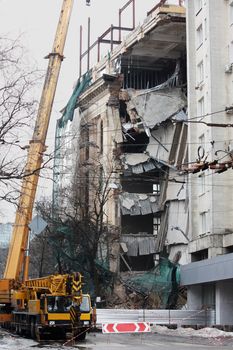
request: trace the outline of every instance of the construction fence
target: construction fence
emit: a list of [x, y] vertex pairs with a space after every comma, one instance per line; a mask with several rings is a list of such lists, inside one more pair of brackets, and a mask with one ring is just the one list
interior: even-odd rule
[[97, 325], [101, 325], [103, 323], [130, 322], [147, 322], [151, 324], [157, 325], [161, 325], [190, 326], [211, 326], [215, 324], [215, 310], [206, 309], [206, 310], [153, 310], [141, 309], [137, 310], [117, 309], [97, 309]]

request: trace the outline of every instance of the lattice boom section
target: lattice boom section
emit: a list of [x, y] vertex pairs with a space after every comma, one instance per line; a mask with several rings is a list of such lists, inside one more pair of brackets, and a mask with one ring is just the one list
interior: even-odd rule
[[35, 279], [33, 279], [25, 281], [25, 286], [28, 288], [35, 290], [43, 290], [44, 292], [48, 292], [53, 295], [57, 295], [80, 294], [82, 289], [82, 277], [80, 273], [75, 273], [71, 275], [65, 274], [67, 275], [53, 275], [41, 278]]
[[25, 282], [26, 287], [36, 290], [41, 289], [45, 291], [49, 291], [52, 294], [66, 294], [66, 275], [59, 275], [55, 276], [50, 276], [42, 278], [35, 279], [29, 280]]

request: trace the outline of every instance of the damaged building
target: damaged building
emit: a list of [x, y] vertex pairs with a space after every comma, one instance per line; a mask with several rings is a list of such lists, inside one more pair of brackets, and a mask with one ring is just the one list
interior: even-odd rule
[[[147, 260], [147, 268], [152, 268], [161, 254], [168, 254], [169, 259], [173, 259], [178, 251], [183, 252], [182, 260], [186, 261], [185, 252], [188, 213], [187, 211], [185, 179], [177, 176], [177, 171], [186, 160], [187, 154], [186, 140], [187, 136], [186, 113], [186, 104], [185, 89], [179, 88], [179, 79], [175, 83], [174, 76], [163, 84], [154, 88], [143, 91], [135, 91], [126, 103], [129, 111], [137, 111], [143, 128], [134, 135], [135, 141], [126, 137], [120, 147], [122, 152], [120, 159], [123, 170], [121, 177], [122, 192], [119, 197], [122, 217], [121, 221], [122, 233], [122, 242], [130, 244], [135, 247], [126, 253], [133, 264], [133, 269], [138, 270], [144, 266]], [[143, 133], [146, 141], [143, 145], [137, 139], [137, 135]], [[145, 247], [140, 247], [140, 242], [145, 242]], [[125, 137], [123, 122], [123, 138]], [[179, 74], [177, 70], [177, 78]]]
[[[109, 270], [127, 284], [133, 276], [146, 273], [157, 267], [162, 259], [167, 259], [174, 264], [187, 262], [188, 226], [188, 212], [187, 189], [185, 177], [179, 175], [180, 167], [187, 162], [187, 139], [186, 40], [185, 9], [180, 1], [161, 1], [154, 8], [149, 10], [145, 19], [141, 25], [132, 28], [129, 34], [123, 36], [119, 25], [119, 39], [100, 37], [97, 42], [99, 49], [100, 39], [111, 44], [111, 52], [101, 60], [99, 54], [97, 64], [81, 75], [59, 124], [59, 139], [67, 130], [72, 130], [71, 134], [76, 136], [72, 142], [71, 168], [73, 169], [73, 184], [78, 190], [83, 202], [80, 211], [80, 217], [103, 205], [102, 217], [103, 225], [108, 226], [107, 236], [99, 237], [99, 261], [107, 262]], [[55, 183], [56, 199], [58, 204], [62, 199], [59, 195], [59, 187], [62, 187], [62, 174]], [[89, 56], [93, 44], [80, 57]], [[135, 5], [134, 1], [128, 1], [127, 5]], [[97, 203], [97, 197], [103, 199]], [[165, 274], [164, 281], [169, 276]]]

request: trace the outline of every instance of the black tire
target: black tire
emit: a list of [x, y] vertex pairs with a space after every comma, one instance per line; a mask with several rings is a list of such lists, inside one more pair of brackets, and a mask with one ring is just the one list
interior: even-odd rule
[[79, 336], [76, 337], [77, 341], [81, 341], [85, 340], [86, 336], [86, 331], [82, 330], [84, 331], [79, 332], [81, 333], [77, 335]]
[[30, 337], [33, 339], [37, 338], [36, 337], [35, 322], [36, 321], [32, 318], [30, 322]]
[[24, 332], [20, 323], [18, 326], [18, 334], [21, 336], [25, 335], [24, 334]]
[[41, 338], [40, 329], [36, 323], [35, 324], [35, 338], [39, 343], [41, 340]]
[[15, 326], [15, 331], [18, 336], [19, 334], [19, 327], [18, 322]]

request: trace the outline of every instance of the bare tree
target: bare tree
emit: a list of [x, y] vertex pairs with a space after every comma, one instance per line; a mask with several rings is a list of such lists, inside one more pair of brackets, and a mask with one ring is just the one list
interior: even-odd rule
[[20, 39], [12, 40], [0, 36], [0, 128], [0, 200], [14, 201], [17, 197], [18, 181], [24, 176], [25, 158], [27, 154], [27, 148], [28, 140], [32, 132], [32, 124], [37, 106], [37, 102], [33, 96], [35, 92], [34, 89], [39, 82], [42, 74], [36, 69], [29, 70], [24, 48], [20, 44]]
[[53, 274], [54, 272], [58, 272], [56, 268], [56, 256], [54, 253], [54, 251], [49, 239], [49, 230], [45, 229], [41, 234], [33, 236], [30, 243], [30, 278], [35, 278], [42, 277], [46, 275]]
[[59, 232], [59, 228], [61, 224], [61, 221], [55, 220], [52, 213], [53, 208], [51, 200], [46, 198], [41, 198], [40, 201], [36, 202], [35, 209], [37, 213], [46, 221], [48, 225], [44, 231], [40, 234], [35, 236], [31, 241], [30, 246], [30, 276], [39, 277], [50, 274], [57, 273], [64, 273], [64, 266], [62, 257], [63, 253], [63, 245], [64, 237], [63, 233]]
[[[111, 226], [106, 222], [105, 209], [106, 204], [113, 194], [109, 185], [112, 175], [111, 171], [105, 174], [100, 164], [97, 168], [96, 164], [95, 167], [88, 168], [88, 182], [83, 172], [78, 172], [71, 187], [64, 189], [60, 196], [63, 202], [59, 207], [53, 208], [52, 215], [47, 214], [51, 211], [45, 210], [45, 201], [37, 202], [36, 207], [37, 212], [46, 220], [50, 223], [50, 230], [49, 239], [53, 247], [53, 253], [56, 260], [57, 272], [63, 273], [73, 271], [80, 271], [85, 277], [85, 281], [93, 291], [94, 295], [101, 295], [101, 288], [113, 278], [108, 268], [109, 250], [108, 252], [109, 239], [117, 238], [116, 228]], [[82, 186], [85, 184], [89, 186]]]

